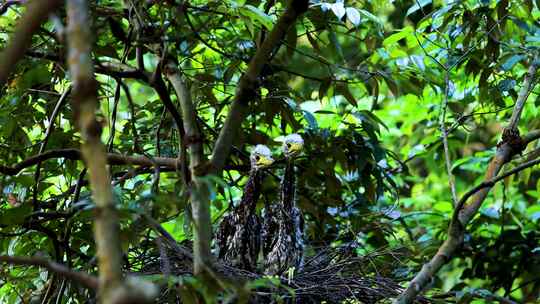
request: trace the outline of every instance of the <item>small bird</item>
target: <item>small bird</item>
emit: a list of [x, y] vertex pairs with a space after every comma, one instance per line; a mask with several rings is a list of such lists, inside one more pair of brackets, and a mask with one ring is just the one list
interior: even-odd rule
[[286, 165], [280, 188], [280, 198], [278, 203], [271, 206], [266, 206], [263, 218], [263, 243], [264, 273], [273, 275], [280, 274], [293, 267], [297, 271], [301, 270], [303, 265], [304, 247], [304, 221], [302, 213], [297, 207], [296, 182], [294, 167], [294, 160], [302, 151], [304, 144], [302, 137], [298, 134], [291, 134], [285, 137], [282, 147], [286, 161]]
[[261, 223], [260, 216], [256, 214], [256, 206], [260, 193], [260, 189], [263, 178], [263, 169], [271, 165], [275, 161], [272, 157], [270, 149], [264, 145], [257, 145], [252, 152], [250, 156], [250, 163], [251, 167], [248, 180], [244, 188], [242, 197], [240, 203], [232, 209], [231, 213], [225, 216], [220, 224], [216, 236], [219, 253], [217, 257], [233, 266], [246, 270], [252, 271], [256, 269], [257, 259], [260, 251], [261, 241]]

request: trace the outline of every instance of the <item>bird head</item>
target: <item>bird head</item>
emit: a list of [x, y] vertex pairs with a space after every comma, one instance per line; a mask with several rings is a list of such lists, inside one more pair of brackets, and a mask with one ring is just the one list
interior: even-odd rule
[[294, 133], [286, 136], [283, 142], [283, 150], [284, 154], [287, 158], [296, 156], [302, 152], [304, 144], [304, 140], [302, 138], [299, 134]]
[[250, 155], [251, 167], [254, 168], [258, 169], [267, 167], [271, 165], [274, 161], [273, 157], [272, 159], [272, 154], [270, 150], [267, 146], [263, 145], [257, 145], [253, 150]]

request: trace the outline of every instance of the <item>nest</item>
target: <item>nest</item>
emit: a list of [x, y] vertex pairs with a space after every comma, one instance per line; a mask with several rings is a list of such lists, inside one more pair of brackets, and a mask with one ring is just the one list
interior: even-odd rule
[[[240, 298], [251, 303], [380, 303], [397, 296], [403, 289], [391, 275], [397, 265], [401, 265], [408, 253], [403, 248], [390, 250], [382, 250], [362, 256], [357, 256], [351, 246], [333, 247], [328, 246], [317, 248], [309, 248], [312, 252], [306, 260], [304, 268], [293, 275], [284, 274], [278, 277], [268, 277], [260, 273], [247, 271], [219, 263], [215, 264], [215, 274], [230, 283], [245, 287], [247, 282], [260, 280], [268, 283], [251, 285], [248, 298], [239, 294], [223, 302], [231, 303], [242, 302]], [[168, 274], [180, 277], [192, 277], [191, 263], [192, 259], [190, 245], [179, 245], [171, 239], [159, 238], [152, 254], [138, 260], [142, 268], [136, 273], [145, 275], [158, 274]], [[161, 297], [158, 303], [171, 303], [171, 290], [163, 289]], [[415, 303], [431, 303], [427, 298], [419, 298]], [[182, 302], [178, 296], [176, 302]]]

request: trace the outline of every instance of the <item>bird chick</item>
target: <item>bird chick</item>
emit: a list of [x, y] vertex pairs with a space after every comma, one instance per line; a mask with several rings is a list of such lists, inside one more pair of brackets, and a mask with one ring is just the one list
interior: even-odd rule
[[251, 168], [256, 170], [264, 168], [269, 166], [275, 161], [273, 160], [271, 151], [267, 146], [259, 144], [255, 147], [250, 156]]
[[302, 152], [304, 144], [304, 140], [303, 139], [299, 134], [293, 133], [294, 134], [287, 135], [284, 140], [282, 149], [283, 147], [284, 157], [289, 158], [297, 156]]

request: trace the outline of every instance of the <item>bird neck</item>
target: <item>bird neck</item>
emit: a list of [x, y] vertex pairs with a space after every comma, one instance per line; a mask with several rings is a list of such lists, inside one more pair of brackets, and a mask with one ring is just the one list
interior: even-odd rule
[[252, 210], [256, 205], [258, 199], [260, 195], [260, 188], [263, 176], [262, 171], [256, 168], [251, 168], [249, 176], [246, 185], [245, 185], [243, 194], [240, 205], [242, 208], [246, 208]]
[[286, 165], [282, 181], [281, 190], [281, 202], [283, 203], [283, 207], [288, 210], [292, 209], [295, 203], [295, 187], [296, 179], [295, 181], [294, 163], [292, 158], [286, 158]]

